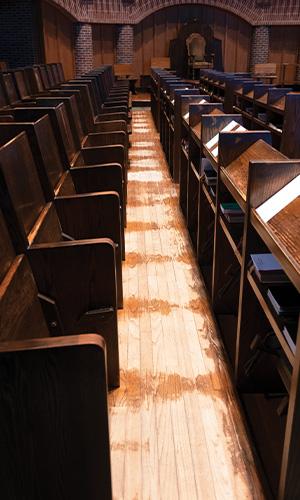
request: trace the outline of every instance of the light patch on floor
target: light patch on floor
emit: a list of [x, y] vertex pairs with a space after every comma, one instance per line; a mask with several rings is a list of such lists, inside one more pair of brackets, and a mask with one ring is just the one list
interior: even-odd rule
[[114, 498], [120, 500], [199, 500], [239, 500], [263, 498], [241, 417], [229, 376], [205, 289], [199, 275], [195, 259], [178, 205], [178, 188], [172, 183], [156, 131], [149, 110], [133, 110], [133, 130], [130, 153], [131, 167], [129, 171], [126, 243], [127, 257], [123, 267], [124, 309], [119, 312], [119, 334], [121, 377], [121, 386], [109, 395], [112, 469]]

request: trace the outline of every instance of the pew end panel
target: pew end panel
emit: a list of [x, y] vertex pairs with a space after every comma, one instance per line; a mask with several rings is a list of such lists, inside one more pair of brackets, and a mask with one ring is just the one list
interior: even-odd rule
[[2, 381], [0, 395], [1, 448], [0, 453], [2, 467], [1, 474], [1, 490], [3, 497], [12, 500], [23, 498], [41, 498], [48, 500], [55, 498], [69, 498], [80, 500], [84, 498], [112, 500], [108, 415], [105, 345], [100, 335], [88, 334], [49, 339], [30, 340], [21, 342], [0, 343], [1, 377]]
[[[119, 196], [121, 214], [122, 252], [123, 259], [125, 259], [125, 241], [124, 228], [126, 225], [126, 207], [124, 203], [124, 198], [123, 187], [124, 183], [123, 179], [122, 166], [119, 164], [112, 164], [95, 165], [80, 167], [73, 167], [69, 172], [76, 190], [76, 193], [81, 194], [103, 191], [116, 191]], [[63, 194], [62, 192], [58, 191], [57, 195]]]
[[108, 367], [108, 382], [110, 387], [118, 387], [120, 382], [118, 344], [117, 307], [117, 285], [115, 251], [115, 245], [110, 239], [84, 240], [76, 242], [71, 241], [49, 244], [37, 243], [31, 245], [28, 256], [39, 291], [55, 300], [58, 308], [64, 329], [66, 335], [76, 333], [100, 332], [107, 344]]
[[105, 238], [111, 239], [115, 245], [115, 252], [117, 276], [118, 300], [118, 307], [123, 308], [122, 265], [122, 241], [121, 226], [120, 203], [119, 197], [117, 192], [102, 192], [55, 198], [54, 202], [63, 232], [75, 240]]

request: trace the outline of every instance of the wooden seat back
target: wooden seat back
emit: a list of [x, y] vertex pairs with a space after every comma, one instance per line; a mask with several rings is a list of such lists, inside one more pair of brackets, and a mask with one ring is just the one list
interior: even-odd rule
[[24, 255], [16, 256], [11, 242], [6, 224], [0, 208], [0, 341], [38, 337], [49, 337], [49, 332], [42, 311], [41, 305], [38, 299], [38, 293], [28, 261]]
[[45, 68], [48, 78], [50, 85], [51, 88], [55, 86], [55, 82], [53, 74], [51, 67], [47, 64], [46, 63]]
[[61, 83], [60, 76], [58, 71], [57, 64], [55, 63], [50, 63], [50, 65], [52, 72], [54, 80], [55, 85]]
[[63, 66], [61, 62], [57, 62], [59, 63], [56, 63], [58, 74], [60, 79], [60, 83], [64, 82], [65, 80], [64, 70]]
[[1, 386], [0, 393], [0, 459], [2, 466], [1, 491], [3, 498], [13, 500], [42, 498], [46, 500], [65, 498], [76, 500], [88, 499], [93, 500], [112, 500], [107, 394], [105, 347], [103, 340], [100, 336], [91, 334], [23, 342], [14, 342], [0, 345]]
[[80, 149], [81, 143], [85, 136], [82, 125], [76, 98], [74, 95], [67, 96], [61, 95], [56, 97], [57, 96], [52, 96], [37, 98], [36, 100], [37, 106], [55, 106], [63, 102], [65, 105], [68, 118], [69, 122], [72, 132], [74, 141], [76, 145], [77, 149]]
[[45, 90], [39, 71], [37, 67], [33, 66], [34, 67], [28, 67], [24, 68], [24, 72], [27, 83], [28, 88], [31, 95], [40, 93], [41, 92]]
[[0, 110], [9, 106], [9, 102], [7, 96], [3, 87], [0, 82]]
[[42, 82], [45, 89], [48, 90], [51, 88], [51, 84], [49, 79], [47, 69], [46, 71], [46, 66], [42, 64], [41, 64], [37, 66], [40, 76]]
[[[58, 148], [48, 114], [45, 115], [33, 122], [18, 122], [0, 123], [0, 135], [8, 141], [23, 131], [27, 133], [28, 140], [34, 157], [36, 166], [46, 201], [52, 201], [55, 195], [55, 189], [60, 183], [66, 172], [62, 163]], [[65, 194], [75, 194], [74, 188], [71, 183], [64, 191]]]
[[85, 122], [87, 131], [93, 131], [94, 126], [93, 107], [90, 94], [88, 85], [81, 83], [79, 84], [67, 82], [67, 83], [62, 84], [60, 88], [64, 89], [75, 90], [79, 90], [81, 97], [83, 105]]
[[34, 121], [48, 113], [50, 119], [54, 134], [58, 145], [61, 158], [65, 168], [68, 168], [74, 157], [77, 151], [73, 135], [69, 121], [66, 108], [63, 102], [60, 102], [56, 105], [51, 106], [47, 105], [38, 105], [31, 107], [21, 108], [16, 108], [14, 111], [15, 120], [20, 121], [28, 120], [29, 121]]
[[14, 80], [13, 75], [10, 73], [3, 73], [1, 74], [0, 75], [0, 84], [2, 87], [6, 96], [7, 102], [11, 105], [13, 105], [20, 101], [20, 99]]
[[100, 113], [101, 112], [101, 108], [103, 104], [103, 98], [100, 93], [96, 80], [92, 78], [82, 77], [75, 80], [72, 80], [69, 82], [74, 83], [83, 83], [87, 85], [88, 85], [89, 91], [90, 93], [94, 116]]
[[26, 79], [23, 70], [15, 70], [14, 69], [13, 74], [18, 92], [21, 100], [25, 100], [29, 98], [30, 97], [30, 93], [28, 88], [27, 85]]
[[4, 218], [0, 208], [0, 283], [1, 283], [6, 274], [8, 270], [12, 264], [15, 258], [15, 253], [12, 245]]
[[0, 203], [9, 228], [11, 238], [17, 253], [21, 253], [25, 251], [34, 235], [30, 236], [32, 230], [43, 211], [43, 226], [40, 222], [39, 232], [43, 237], [43, 241], [51, 240], [55, 234], [56, 241], [62, 240], [60, 225], [55, 211], [51, 211], [49, 206], [47, 211], [46, 203], [39, 180], [30, 146], [25, 132], [22, 132], [0, 148], [0, 186], [1, 198]]

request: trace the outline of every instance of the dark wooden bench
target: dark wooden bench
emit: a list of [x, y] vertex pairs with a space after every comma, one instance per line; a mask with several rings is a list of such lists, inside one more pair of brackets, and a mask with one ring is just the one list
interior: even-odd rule
[[124, 201], [123, 192], [122, 169], [119, 164], [105, 164], [79, 167], [75, 167], [70, 170], [65, 170], [60, 157], [59, 152], [48, 115], [45, 115], [33, 122], [20, 122], [0, 123], [0, 135], [3, 141], [8, 141], [23, 131], [26, 131], [46, 201], [53, 201], [56, 197], [63, 196], [71, 196], [78, 194], [93, 193], [111, 191], [117, 192], [119, 197], [120, 215], [116, 220], [112, 220], [112, 224], [116, 226], [115, 233], [117, 232], [117, 228], [120, 220], [120, 237], [116, 242], [120, 247], [117, 253], [121, 252], [122, 258], [125, 259], [124, 214]]
[[12, 241], [16, 252], [27, 254], [38, 288], [39, 292], [57, 304], [65, 334], [100, 332], [107, 344], [108, 360], [108, 379], [110, 387], [119, 386], [119, 366], [117, 316], [117, 286], [115, 245], [112, 240], [107, 238], [109, 224], [108, 220], [112, 210], [112, 205], [118, 198], [116, 194], [75, 196], [61, 197], [53, 203], [46, 203], [41, 188], [25, 131], [0, 148], [0, 204], [6, 219]]
[[[77, 499], [86, 498], [100, 498], [111, 499], [111, 482], [105, 344], [103, 338], [97, 334], [63, 336], [51, 338], [52, 333], [57, 334], [57, 328], [52, 328], [57, 318], [49, 313], [48, 321], [43, 313], [38, 292], [27, 258], [23, 255], [15, 256], [1, 211], [0, 212], [0, 396], [0, 430], [1, 496], [10, 500], [43, 498], [47, 499], [64, 497]], [[60, 480], [63, 476], [63, 490]]]

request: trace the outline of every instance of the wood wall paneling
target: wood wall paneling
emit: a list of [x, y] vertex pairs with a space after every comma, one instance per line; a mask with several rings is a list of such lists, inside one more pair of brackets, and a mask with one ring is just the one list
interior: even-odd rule
[[[189, 6], [175, 6], [160, 10], [145, 19], [135, 26], [134, 33], [134, 64], [137, 75], [149, 74], [151, 57], [160, 57], [168, 56], [169, 44], [170, 40], [177, 37], [179, 31], [183, 24], [197, 18], [201, 24], [208, 24], [212, 27], [214, 36], [222, 41], [223, 62], [225, 71], [244, 71], [248, 70], [251, 43], [252, 27], [241, 19], [230, 13], [217, 8], [197, 5]], [[51, 5], [43, 1], [42, 6], [44, 42], [46, 62], [62, 61], [66, 77], [71, 78], [74, 74], [74, 61], [72, 35], [72, 21]], [[286, 26], [272, 26], [270, 30], [270, 52], [269, 61], [279, 63], [297, 63], [299, 56], [300, 36], [300, 26], [290, 26], [287, 31]], [[116, 26], [110, 24], [102, 25], [96, 23], [93, 27], [94, 59], [94, 66], [96, 67], [102, 64], [112, 64], [116, 62]]]
[[[289, 26], [288, 28], [284, 26], [271, 26], [270, 31], [270, 43], [269, 62], [273, 62], [278, 64], [287, 63], [296, 64], [299, 60], [300, 32], [300, 26]], [[287, 69], [285, 82], [294, 82], [296, 75], [296, 66], [291, 66]]]
[[169, 44], [170, 40], [177, 37], [179, 31], [183, 24], [198, 18], [200, 24], [209, 24], [212, 28], [215, 37], [221, 39], [222, 45], [224, 68], [227, 71], [246, 71], [248, 68], [252, 31], [252, 27], [248, 24], [236, 16], [217, 8], [195, 5], [189, 6], [176, 6], [167, 8], [159, 11], [149, 16], [135, 27], [135, 45], [134, 64], [140, 74], [149, 74], [151, 57], [168, 56]]
[[116, 26], [109, 24], [104, 25], [96, 24], [93, 27], [93, 38], [94, 66], [98, 67], [103, 64], [112, 64], [116, 63]]
[[56, 8], [44, 1], [41, 4], [42, 11], [43, 33], [44, 41], [45, 59], [45, 63], [60, 62], [63, 64], [66, 79], [74, 77], [74, 68], [75, 70], [73, 47], [73, 22], [60, 11]]

